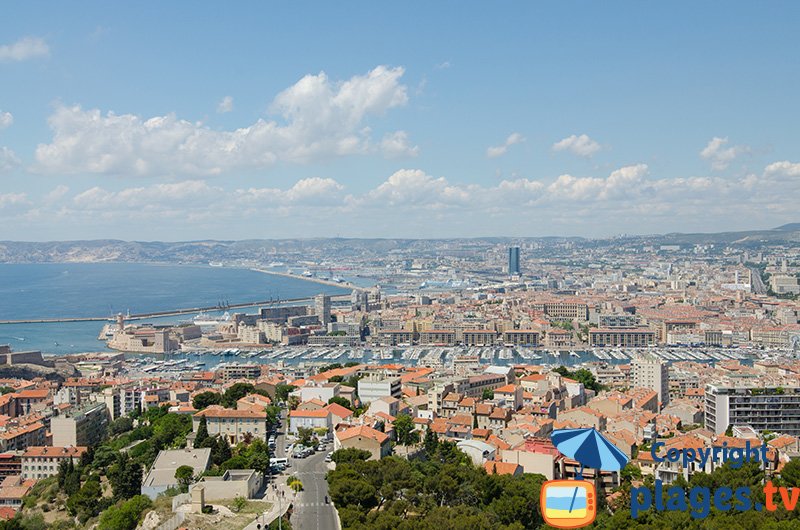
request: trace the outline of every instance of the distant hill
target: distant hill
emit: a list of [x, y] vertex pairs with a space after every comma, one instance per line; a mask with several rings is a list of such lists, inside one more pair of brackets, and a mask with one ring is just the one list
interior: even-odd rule
[[175, 242], [103, 240], [43, 242], [0, 241], [0, 263], [132, 262], [202, 264], [213, 262], [266, 263], [285, 260], [294, 263], [306, 261], [318, 262], [330, 259], [382, 257], [393, 254], [407, 258], [411, 256], [427, 256], [487, 250], [498, 245], [529, 242], [536, 243], [544, 250], [568, 242], [577, 247], [598, 248], [625, 245], [695, 245], [738, 246], [749, 249], [773, 245], [800, 245], [800, 223], [790, 223], [773, 229], [714, 233], [676, 233], [626, 236], [601, 239], [590, 239], [578, 237], [542, 237], [520, 238], [497, 237], [435, 239], [372, 238], [368, 239], [346, 238], [274, 239], [230, 241], [207, 240]]
[[800, 223], [790, 223], [775, 228], [774, 230], [781, 231], [800, 231]]

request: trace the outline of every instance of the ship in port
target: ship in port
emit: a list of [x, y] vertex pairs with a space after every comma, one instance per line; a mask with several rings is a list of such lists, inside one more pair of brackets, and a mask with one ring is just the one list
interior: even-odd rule
[[210, 315], [209, 313], [203, 312], [200, 313], [193, 318], [192, 321], [195, 325], [202, 326], [215, 326], [222, 323], [226, 322], [230, 320], [230, 314], [226, 311], [223, 315], [218, 317]]

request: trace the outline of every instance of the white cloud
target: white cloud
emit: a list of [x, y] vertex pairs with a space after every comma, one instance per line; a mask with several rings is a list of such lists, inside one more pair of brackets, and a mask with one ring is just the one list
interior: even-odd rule
[[579, 178], [568, 175], [561, 175], [553, 183], [548, 186], [548, 192], [556, 196], [562, 196], [575, 200], [585, 200], [589, 199], [604, 200], [618, 198], [627, 193], [635, 192], [636, 186], [648, 172], [648, 167], [644, 163], [632, 166], [627, 166], [614, 171], [606, 178], [587, 177]]
[[740, 155], [749, 152], [749, 147], [745, 146], [735, 146], [725, 147], [728, 143], [728, 138], [714, 137], [709, 142], [705, 148], [700, 152], [700, 156], [705, 159], [710, 161], [712, 169], [717, 170], [725, 170], [733, 160]]
[[6, 112], [0, 111], [0, 130], [1, 130], [10, 126], [13, 124], [13, 116], [10, 112], [4, 111]]
[[553, 144], [552, 149], [555, 151], [568, 151], [578, 156], [585, 157], [589, 157], [600, 151], [602, 148], [600, 144], [585, 134], [577, 135], [574, 134]]
[[8, 193], [4, 194], [0, 194], [0, 209], [10, 208], [23, 206], [29, 204], [28, 198], [25, 193]]
[[284, 122], [259, 120], [252, 125], [230, 131], [215, 131], [200, 123], [179, 119], [173, 114], [146, 118], [130, 114], [101, 113], [98, 109], [84, 110], [79, 106], [59, 106], [48, 120], [53, 134], [52, 143], [37, 146], [35, 170], [43, 173], [58, 174], [83, 173], [129, 175], [218, 175], [232, 170], [267, 167], [278, 161], [303, 162], [337, 156], [369, 153], [375, 150], [365, 120], [373, 116], [381, 116], [390, 109], [407, 104], [407, 88], [400, 82], [404, 69], [379, 66], [364, 75], [357, 75], [344, 82], [331, 82], [325, 73], [307, 76], [276, 96], [270, 107]]
[[787, 161], [780, 161], [768, 165], [765, 169], [765, 174], [769, 176], [778, 175], [792, 177], [800, 176], [800, 163], [794, 163]]
[[448, 61], [444, 61], [435, 65], [435, 69], [440, 70], [448, 69], [451, 67], [451, 63]]
[[386, 157], [393, 158], [406, 156], [411, 157], [417, 156], [419, 152], [419, 147], [409, 145], [408, 136], [405, 131], [401, 130], [386, 134], [381, 141], [380, 148], [383, 153]]
[[519, 133], [515, 132], [508, 136], [503, 144], [499, 146], [490, 146], [487, 150], [487, 157], [491, 158], [495, 158], [503, 155], [507, 152], [509, 147], [522, 142], [526, 139]]
[[333, 179], [329, 178], [312, 177], [310, 178], [302, 179], [284, 193], [284, 200], [296, 203], [315, 204], [326, 203], [331, 203], [336, 199], [340, 199], [343, 186]]
[[49, 55], [49, 47], [44, 39], [36, 37], [24, 37], [11, 44], [0, 45], [0, 62], [22, 61], [33, 58], [41, 57], [45, 57]]
[[233, 96], [224, 96], [217, 106], [217, 113], [227, 113], [232, 111], [234, 107], [233, 102]]
[[70, 188], [67, 186], [62, 184], [57, 186], [52, 190], [45, 195], [42, 200], [43, 205], [47, 206], [51, 206], [61, 201], [68, 193]]
[[435, 178], [418, 169], [401, 169], [390, 176], [387, 180], [371, 191], [366, 194], [365, 199], [372, 204], [395, 206], [401, 205], [459, 203], [467, 200], [469, 191], [463, 187], [451, 185], [444, 177]]
[[[514, 177], [490, 185], [453, 181], [412, 168], [400, 169], [368, 189], [346, 187], [342, 182], [326, 177], [306, 177], [284, 187], [234, 188], [200, 179], [118, 189], [102, 186], [74, 192], [62, 184], [33, 202], [23, 194], [4, 195], [3, 218], [38, 223], [52, 228], [67, 226], [93, 231], [99, 220], [112, 231], [135, 225], [137, 237], [159, 238], [165, 229], [184, 238], [199, 237], [233, 238], [265, 237], [264, 226], [268, 226], [270, 237], [305, 237], [340, 233], [353, 236], [414, 237], [530, 234], [607, 234], [615, 231], [662, 232], [711, 223], [721, 230], [740, 217], [781, 224], [796, 211], [794, 198], [800, 195], [800, 180], [789, 176], [800, 168], [787, 161], [768, 165], [762, 173], [735, 179], [714, 176], [652, 177], [646, 164], [627, 165], [601, 176], [564, 174], [550, 179]], [[242, 228], [232, 236], [226, 227], [233, 226]], [[734, 215], [729, 204], [738, 204]]]
[[127, 188], [120, 191], [109, 191], [100, 187], [94, 187], [76, 195], [73, 199], [74, 206], [86, 210], [147, 210], [162, 211], [165, 205], [174, 205], [180, 203], [188, 204], [193, 208], [204, 205], [210, 204], [223, 197], [224, 192], [222, 188], [210, 186], [204, 181], [184, 181], [175, 183], [159, 184], [144, 187]]
[[19, 159], [14, 152], [14, 151], [7, 147], [0, 146], [0, 173], [6, 172], [11, 170], [17, 167], [20, 163]]

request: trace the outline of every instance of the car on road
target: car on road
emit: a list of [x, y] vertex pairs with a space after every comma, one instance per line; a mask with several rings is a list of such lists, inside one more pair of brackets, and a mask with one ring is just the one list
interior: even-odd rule
[[324, 461], [327, 463], [332, 461], [332, 453], [328, 453], [326, 456]]

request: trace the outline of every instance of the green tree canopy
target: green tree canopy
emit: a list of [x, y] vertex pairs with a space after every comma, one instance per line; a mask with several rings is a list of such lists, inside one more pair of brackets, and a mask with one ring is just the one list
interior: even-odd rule
[[191, 466], [185, 465], [180, 465], [176, 470], [174, 475], [179, 485], [183, 491], [187, 490], [189, 485], [192, 483], [194, 476], [194, 470]]
[[236, 406], [236, 402], [247, 395], [254, 392], [255, 388], [253, 384], [240, 382], [234, 384], [226, 390], [222, 398], [222, 405], [228, 408], [232, 408]]
[[221, 404], [223, 396], [217, 392], [210, 391], [206, 391], [198, 394], [193, 398], [192, 403], [193, 407], [197, 410], [202, 410], [206, 408], [211, 405], [217, 405]]
[[343, 397], [339, 396], [335, 396], [328, 399], [328, 404], [335, 403], [344, 407], [352, 411], [353, 407], [352, 403], [347, 399]]
[[414, 422], [410, 415], [406, 414], [399, 414], [393, 423], [398, 443], [406, 446], [416, 444], [419, 440], [418, 432], [414, 430]]

